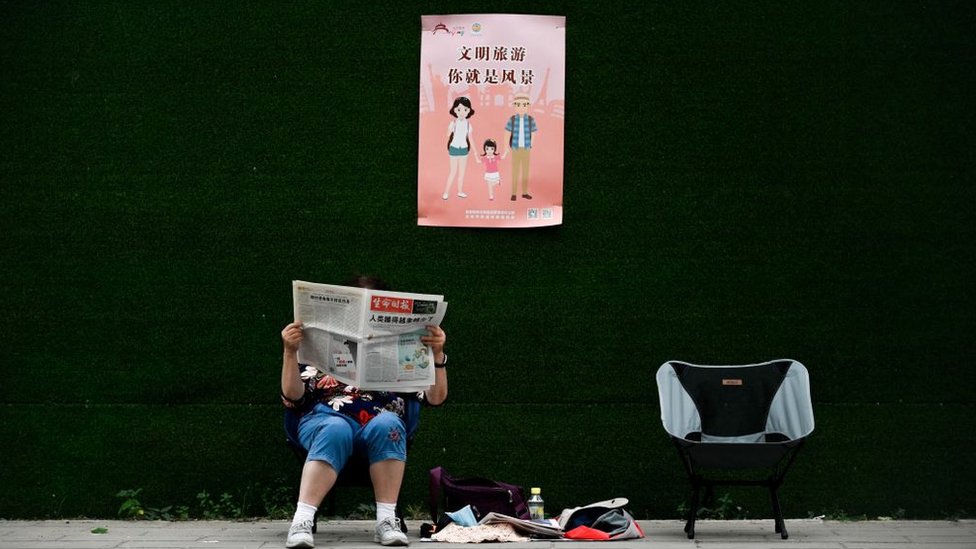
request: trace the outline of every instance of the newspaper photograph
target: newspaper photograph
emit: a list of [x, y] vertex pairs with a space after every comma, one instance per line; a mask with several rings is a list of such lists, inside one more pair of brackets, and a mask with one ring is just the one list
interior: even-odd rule
[[367, 289], [293, 280], [293, 299], [295, 320], [303, 323], [304, 337], [298, 352], [298, 361], [330, 374], [341, 382], [364, 389], [402, 392], [423, 391], [434, 383], [434, 358], [430, 347], [420, 341], [427, 333], [426, 325], [441, 325], [447, 306], [443, 296]]

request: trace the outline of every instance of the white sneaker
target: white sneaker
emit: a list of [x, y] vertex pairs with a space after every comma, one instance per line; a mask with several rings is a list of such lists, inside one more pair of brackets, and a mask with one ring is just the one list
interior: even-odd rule
[[460, 198], [465, 198], [469, 195], [466, 194], [468, 193], [460, 192], [456, 195]]
[[374, 541], [384, 546], [405, 546], [409, 545], [409, 541], [406, 535], [401, 531], [399, 518], [395, 518], [391, 517], [377, 523], [375, 530]]
[[442, 195], [442, 199], [445, 200], [447, 200], [449, 196], [447, 195], [449, 194], [445, 193]]
[[291, 525], [287, 537], [285, 547], [291, 549], [311, 549], [315, 546], [312, 534], [313, 521], [307, 520], [300, 523]]

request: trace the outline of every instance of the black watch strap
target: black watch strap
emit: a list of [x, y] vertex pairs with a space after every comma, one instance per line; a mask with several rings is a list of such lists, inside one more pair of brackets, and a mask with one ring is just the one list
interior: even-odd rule
[[445, 368], [447, 364], [448, 360], [448, 355], [445, 353], [443, 353], [443, 361], [444, 362], [440, 363], [435, 362], [434, 364], [435, 368]]

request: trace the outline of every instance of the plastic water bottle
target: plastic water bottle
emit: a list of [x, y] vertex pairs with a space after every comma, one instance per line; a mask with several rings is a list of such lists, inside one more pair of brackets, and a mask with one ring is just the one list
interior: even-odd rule
[[527, 504], [531, 520], [543, 520], [545, 517], [544, 506], [544, 502], [541, 496], [541, 488], [537, 487], [532, 487], [530, 490], [530, 497]]

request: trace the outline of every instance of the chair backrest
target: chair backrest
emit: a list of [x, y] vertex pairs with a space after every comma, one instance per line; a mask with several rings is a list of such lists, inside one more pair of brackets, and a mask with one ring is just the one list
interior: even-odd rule
[[656, 376], [663, 424], [666, 431], [674, 437], [709, 442], [778, 442], [803, 438], [813, 432], [814, 424], [807, 369], [795, 360], [783, 359], [756, 364], [715, 366], [697, 365], [679, 361], [667, 361], [659, 368]]

